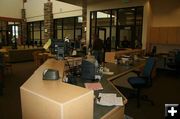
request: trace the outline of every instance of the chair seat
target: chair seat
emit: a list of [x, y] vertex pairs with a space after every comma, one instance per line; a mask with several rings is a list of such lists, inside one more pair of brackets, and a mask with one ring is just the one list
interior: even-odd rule
[[130, 77], [129, 79], [128, 77], [128, 81], [132, 86], [134, 88], [141, 88], [145, 87], [147, 82], [145, 81], [146, 80], [140, 77]]

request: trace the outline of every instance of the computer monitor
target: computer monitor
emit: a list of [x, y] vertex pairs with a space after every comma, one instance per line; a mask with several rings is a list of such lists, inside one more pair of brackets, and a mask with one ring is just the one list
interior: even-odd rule
[[65, 42], [62, 40], [52, 40], [51, 49], [51, 53], [56, 55], [56, 58], [59, 59], [64, 59], [65, 51]]
[[81, 72], [81, 78], [87, 80], [94, 80], [95, 78], [96, 70], [95, 63], [96, 62], [92, 61], [85, 59], [86, 60], [82, 60], [82, 62], [81, 69], [82, 67]]

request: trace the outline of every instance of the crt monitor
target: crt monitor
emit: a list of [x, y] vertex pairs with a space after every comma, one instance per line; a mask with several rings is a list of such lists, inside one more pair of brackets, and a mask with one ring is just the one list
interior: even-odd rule
[[65, 48], [65, 44], [63, 40], [53, 40], [52, 42], [51, 49], [51, 53], [56, 55], [56, 58], [59, 59], [64, 59]]
[[88, 60], [86, 59], [87, 60], [82, 60], [82, 62], [81, 69], [82, 67], [81, 72], [81, 78], [87, 80], [94, 80], [95, 78], [96, 71], [95, 62], [93, 61]]

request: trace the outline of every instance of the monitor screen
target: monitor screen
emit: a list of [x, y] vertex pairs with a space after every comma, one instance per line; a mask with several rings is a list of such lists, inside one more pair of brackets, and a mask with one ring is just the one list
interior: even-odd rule
[[95, 63], [93, 61], [87, 60], [83, 60], [82, 62], [81, 69], [82, 67], [81, 72], [81, 78], [83, 79], [90, 80], [94, 80], [95, 78], [96, 70]]
[[52, 40], [51, 47], [51, 53], [56, 55], [56, 58], [59, 59], [64, 59], [65, 49], [65, 42], [62, 40]]

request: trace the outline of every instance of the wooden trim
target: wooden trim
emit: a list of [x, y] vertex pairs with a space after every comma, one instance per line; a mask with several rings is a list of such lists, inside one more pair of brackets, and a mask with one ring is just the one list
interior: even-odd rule
[[0, 15], [0, 20], [8, 21], [13, 22], [21, 22], [22, 20], [23, 19], [15, 18], [5, 17], [1, 17]]
[[120, 119], [123, 119], [124, 117], [124, 107], [123, 107], [117, 106], [119, 107], [116, 107], [111, 111], [102, 117], [101, 119], [118, 119], [116, 118]]

